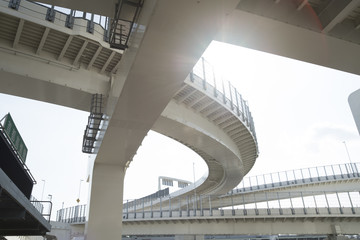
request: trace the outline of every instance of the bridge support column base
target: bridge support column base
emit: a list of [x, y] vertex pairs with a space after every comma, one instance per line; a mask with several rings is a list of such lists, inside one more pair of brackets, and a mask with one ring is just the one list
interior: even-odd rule
[[85, 230], [86, 240], [97, 240], [101, 239], [106, 240], [112, 240], [121, 238], [122, 232], [123, 189], [125, 172], [124, 167], [119, 164], [113, 164], [97, 163], [95, 162], [91, 179], [91, 191], [88, 222]]
[[175, 235], [175, 240], [204, 240], [204, 235]]
[[349, 240], [349, 238], [345, 236], [341, 235], [329, 235], [327, 239], [328, 240]]
[[329, 235], [327, 239], [330, 240], [349, 240], [349, 238], [343, 235]]
[[343, 232], [340, 226], [341, 225], [339, 225], [335, 224], [331, 225], [332, 233], [334, 234], [328, 235], [327, 240], [348, 240], [349, 238], [343, 235]]

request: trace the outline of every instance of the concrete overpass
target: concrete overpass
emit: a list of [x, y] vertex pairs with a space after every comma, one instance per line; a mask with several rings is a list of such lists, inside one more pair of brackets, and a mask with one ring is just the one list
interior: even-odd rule
[[[73, 29], [65, 27], [65, 16], [55, 17], [54, 23], [46, 19], [47, 9], [41, 9], [23, 1], [17, 11], [18, 1], [2, 2], [1, 11], [1, 88], [2, 92], [84, 110], [89, 109], [91, 94], [102, 93], [108, 98], [105, 108], [106, 119], [105, 132], [99, 139], [96, 158], [93, 169], [88, 230], [88, 239], [111, 238], [121, 235], [121, 221], [116, 213], [122, 210], [121, 204], [114, 212], [113, 202], [122, 202], [122, 186], [124, 174], [146, 133], [152, 128], [166, 128], [168, 135], [190, 146], [203, 156], [209, 167], [209, 176], [199, 191], [206, 193], [222, 193], [232, 189], [251, 168], [257, 155], [257, 148], [250, 127], [238, 113], [233, 114], [226, 108], [226, 102], [219, 104], [215, 97], [201, 96], [185, 108], [186, 98], [173, 104], [172, 100], [175, 95], [184, 94], [191, 99], [193, 93], [202, 92], [196, 88], [189, 96], [182, 83], [212, 39], [219, 40], [358, 74], [360, 69], [357, 57], [360, 52], [357, 37], [358, 1], [301, 1], [145, 1], [129, 41], [129, 47], [125, 52], [111, 49], [109, 44], [102, 40], [101, 27], [96, 27], [92, 34], [84, 30], [87, 20], [77, 19]], [[208, 117], [212, 121], [206, 130], [200, 130], [194, 125], [188, 126], [178, 118], [176, 123], [174, 113], [166, 109], [170, 101], [171, 108], [179, 107], [181, 114], [191, 114], [188, 107], [194, 108], [203, 98], [214, 102], [212, 110], [200, 121], [204, 123]], [[50, 1], [59, 6], [112, 16], [115, 2], [80, 1]], [[198, 145], [190, 140], [195, 136], [212, 144]], [[170, 124], [180, 124], [182, 131], [169, 131]], [[199, 115], [193, 115], [192, 121], [199, 123]], [[193, 133], [189, 138], [183, 135], [189, 129]], [[218, 124], [225, 124], [226, 128], [217, 131]], [[215, 137], [209, 138], [209, 131], [215, 131]], [[214, 150], [213, 146], [218, 146], [222, 154]], [[159, 117], [165, 111], [166, 119]], [[228, 126], [226, 121], [235, 121]], [[95, 216], [103, 216], [101, 221]], [[225, 155], [227, 160], [221, 160]]]
[[[180, 4], [173, 1], [145, 1], [143, 8], [143, 15], [151, 7], [155, 7], [151, 9], [158, 14], [164, 14], [163, 17], [169, 17], [181, 19], [173, 27], [185, 24], [189, 29], [194, 23], [195, 17], [212, 24], [212, 29], [207, 29], [208, 33], [204, 37], [212, 34], [212, 40], [216, 40], [275, 54], [340, 70], [353, 73], [359, 75], [359, 64], [356, 60], [360, 50], [359, 45], [360, 41], [358, 36], [359, 22], [359, 1], [355, 0], [336, 1], [330, 0], [323, 1], [317, 0], [294, 0], [288, 1], [274, 0], [237, 0], [235, 1], [224, 1], [217, 6], [210, 1], [187, 1]], [[90, 1], [80, 0], [76, 1], [44, 0], [42, 2], [71, 9], [75, 9], [106, 16], [113, 17], [116, 0], [107, 0], [100, 4], [94, 0]], [[207, 19], [205, 15], [201, 16], [202, 11], [217, 11], [212, 8], [218, 6], [223, 15], [214, 15]], [[182, 34], [164, 28], [162, 34], [171, 37], [178, 36]], [[177, 9], [179, 14], [171, 15], [172, 9]], [[197, 13], [190, 11], [190, 6], [196, 7]], [[167, 22], [166, 26], [170, 26], [173, 22]], [[186, 13], [187, 18], [182, 17]], [[159, 10], [166, 10], [164, 13]], [[152, 5], [156, 2], [156, 6]], [[194, 14], [194, 18], [190, 17]]]
[[[176, 208], [171, 213], [167, 210], [160, 212], [154, 211], [152, 217], [150, 211], [143, 214], [140, 210], [137, 214], [131, 213], [127, 216], [130, 218], [123, 220], [123, 234], [130, 236], [167, 236], [171, 235], [184, 236], [196, 236], [202, 237], [212, 235], [279, 235], [277, 234], [317, 235], [358, 234], [360, 208], [342, 207], [344, 208], [335, 207], [325, 208], [327, 207], [309, 208], [295, 207], [297, 208], [263, 208], [242, 210], [238, 208], [234, 210], [230, 209], [218, 210], [220, 209], [207, 210], [198, 210], [196, 214], [191, 209], [188, 216], [186, 211], [179, 212]], [[84, 222], [69, 224], [55, 222], [51, 222], [53, 231], [49, 235], [57, 235], [65, 229], [81, 237], [84, 229]]]
[[214, 209], [226, 207], [258, 203], [272, 201], [276, 201], [280, 199], [299, 198], [304, 198], [311, 201], [312, 196], [341, 192], [346, 192], [358, 189], [358, 185], [360, 180], [360, 175], [359, 171], [360, 167], [360, 163], [350, 163], [346, 164], [340, 164], [307, 168], [271, 173], [257, 176], [245, 177], [238, 187], [223, 195], [213, 195], [199, 192], [195, 193], [194, 191], [190, 192], [189, 189], [194, 189], [194, 185], [190, 185], [186, 188], [175, 192], [161, 198], [147, 197], [134, 200], [130, 200], [124, 203], [124, 212], [159, 210], [168, 210], [169, 208], [178, 209], [182, 209], [194, 207], [194, 199], [196, 194], [197, 201], [196, 208], [214, 208]]
[[[197, 235], [202, 237], [212, 235], [248, 235], [309, 234], [314, 235], [323, 234], [358, 234], [358, 224], [360, 220], [360, 201], [359, 188], [360, 176], [358, 170], [345, 172], [343, 176], [334, 174], [342, 168], [345, 169], [353, 164], [334, 165], [314, 167], [320, 169], [335, 169], [334, 173], [314, 175], [313, 182], [308, 179], [297, 178], [298, 183], [285, 181], [281, 182], [267, 182], [267, 186], [254, 184], [252, 188], [246, 187], [235, 189], [231, 192], [222, 196], [197, 195], [198, 201], [194, 202], [194, 196], [185, 196], [180, 199], [172, 195], [149, 199], [144, 198], [125, 202], [122, 215], [124, 235], [135, 236], [146, 236]], [[55, 230], [63, 223], [67, 223], [67, 229], [72, 228], [72, 233], [83, 234], [86, 217], [86, 205], [57, 210], [57, 222], [53, 222], [54, 230], [51, 234], [58, 234], [60, 230]], [[353, 165], [354, 169], [358, 169], [359, 163]], [[307, 172], [309, 168], [298, 169]], [[279, 173], [271, 173], [275, 176]]]
[[[181, 217], [177, 216], [177, 212], [173, 211], [173, 217], [169, 217], [165, 211], [163, 218], [155, 217], [152, 219], [144, 219], [140, 218], [123, 221], [124, 227], [123, 235], [199, 235], [203, 237], [205, 235], [263, 235], [291, 234], [306, 234], [313, 235], [320, 234], [335, 235], [341, 233], [350, 234], [358, 234], [359, 214], [352, 212], [350, 208], [343, 208], [341, 214], [338, 208], [318, 208], [319, 213], [314, 209], [307, 209], [306, 214], [302, 208], [292, 209], [278, 209], [274, 208], [269, 211], [267, 209], [249, 210], [244, 214], [243, 210], [228, 210], [220, 211], [214, 210], [211, 217], [207, 211], [200, 218], [199, 216]], [[340, 229], [339, 233], [334, 231], [335, 226]], [[359, 212], [359, 209], [354, 210]]]
[[[117, 187], [122, 186], [123, 176], [144, 136], [151, 128], [183, 143], [202, 156], [209, 168], [208, 174], [197, 185], [197, 193], [223, 194], [236, 186], [251, 168], [257, 156], [257, 146], [252, 118], [248, 107], [237, 91], [230, 85], [232, 99], [208, 84], [205, 79], [200, 79], [196, 74], [186, 77], [200, 55], [189, 62], [181, 57], [174, 62], [171, 51], [175, 51], [179, 46], [169, 49], [160, 49], [166, 45], [159, 43], [160, 48], [153, 57], [168, 53], [152, 63], [165, 70], [151, 74], [152, 68], [147, 60], [141, 64], [147, 67], [139, 72], [136, 68], [141, 65], [136, 64], [128, 67], [134, 72], [134, 79], [129, 81], [119, 76], [128, 70], [120, 69], [127, 64], [126, 55], [132, 60], [131, 54], [124, 54], [120, 51], [111, 50], [106, 42], [99, 42], [100, 37], [96, 32], [92, 35], [82, 29], [87, 20], [79, 19], [72, 29], [60, 25], [65, 16], [59, 12], [53, 23], [41, 18], [41, 12], [45, 13], [49, 9], [26, 1], [17, 11], [6, 5], [2, 7], [2, 21], [5, 25], [3, 39], [2, 73], [5, 80], [1, 82], [5, 93], [21, 96], [80, 109], [90, 108], [92, 93], [104, 94], [107, 99], [106, 116], [103, 123], [105, 135], [99, 138], [95, 150], [97, 154], [92, 175], [92, 193], [88, 226], [90, 239], [118, 235], [121, 228], [121, 221], [113, 208], [121, 210], [123, 206], [115, 203], [122, 202], [122, 190]], [[185, 52], [202, 54], [189, 42]], [[179, 69], [179, 76], [173, 73], [171, 69]], [[109, 220], [98, 219], [99, 213]], [[137, 54], [138, 61], [146, 60]], [[128, 139], [115, 144], [120, 139]], [[98, 26], [97, 31], [105, 30]], [[205, 15], [213, 14], [205, 11]], [[124, 65], [119, 64], [120, 59]]]

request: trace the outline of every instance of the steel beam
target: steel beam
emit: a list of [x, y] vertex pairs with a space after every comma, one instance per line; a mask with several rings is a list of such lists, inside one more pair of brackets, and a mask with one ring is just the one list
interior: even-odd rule
[[13, 48], [17, 48], [20, 38], [23, 28], [25, 20], [24, 19], [20, 19], [19, 22], [17, 30], [13, 44]]
[[38, 55], [40, 54], [43, 47], [45, 43], [50, 30], [51, 29], [47, 27], [47, 29], [46, 27], [42, 37], [37, 49], [36, 54]]

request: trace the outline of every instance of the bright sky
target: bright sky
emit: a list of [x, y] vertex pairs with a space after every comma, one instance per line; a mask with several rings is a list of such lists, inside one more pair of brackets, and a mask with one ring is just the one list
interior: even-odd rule
[[[345, 141], [352, 161], [357, 163], [360, 155], [360, 139], [347, 100], [349, 94], [360, 88], [360, 77], [355, 75], [255, 51], [214, 42], [204, 55], [206, 59], [216, 66], [226, 79], [230, 80], [248, 102], [253, 116], [259, 145], [260, 155], [249, 175], [253, 175], [312, 166], [350, 162], [343, 141]], [[33, 195], [37, 198], [47, 200], [50, 193], [54, 206], [53, 218], [63, 202], [65, 207], [74, 206], [80, 190], [80, 204], [87, 203], [88, 184], [80, 180], [86, 178], [88, 155], [81, 152], [82, 138], [87, 121], [88, 113], [26, 99], [0, 94], [0, 117], [10, 112], [28, 148], [27, 164], [38, 183], [34, 186]], [[185, 147], [154, 132], [149, 132], [126, 174], [124, 199], [138, 198], [157, 191], [158, 176], [168, 176], [193, 181], [193, 165], [194, 167], [196, 180], [206, 172], [206, 166], [198, 156]]]

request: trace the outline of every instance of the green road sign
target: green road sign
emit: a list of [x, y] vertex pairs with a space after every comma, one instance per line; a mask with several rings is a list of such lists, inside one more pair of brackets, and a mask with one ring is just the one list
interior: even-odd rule
[[13, 145], [16, 149], [22, 161], [25, 162], [28, 149], [27, 148], [19, 132], [16, 127], [14, 122], [10, 114], [11, 113], [8, 113], [5, 118], [4, 125], [4, 129], [7, 134], [9, 137]]

